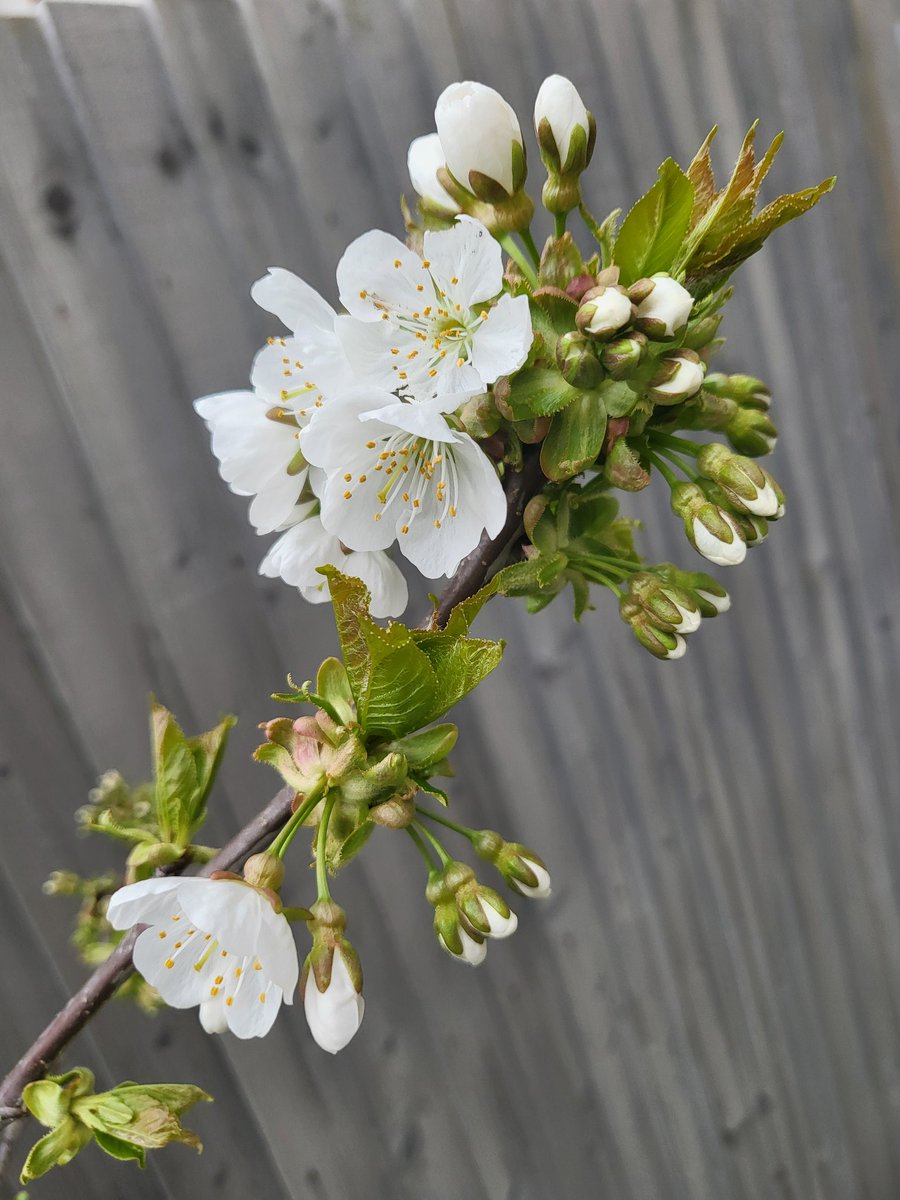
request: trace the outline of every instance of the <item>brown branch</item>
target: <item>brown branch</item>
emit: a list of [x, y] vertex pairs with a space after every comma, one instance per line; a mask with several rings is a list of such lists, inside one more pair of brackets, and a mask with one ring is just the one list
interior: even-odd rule
[[[0, 1140], [0, 1177], [8, 1159], [13, 1139], [26, 1113], [21, 1106], [22, 1091], [28, 1083], [43, 1076], [61, 1052], [133, 971], [132, 954], [135, 941], [143, 926], [138, 926], [127, 935], [110, 956], [88, 979], [50, 1022], [0, 1084], [0, 1118], [5, 1124]], [[490, 568], [518, 533], [526, 503], [540, 488], [543, 482], [537, 454], [531, 453], [526, 459], [522, 471], [509, 474], [506, 484], [508, 515], [502, 531], [495, 539], [484, 537], [479, 545], [462, 563], [440, 597], [434, 618], [439, 625], [445, 624], [454, 605], [473, 594], [482, 586]], [[295, 792], [285, 787], [201, 870], [200, 875], [237, 868], [257, 846], [282, 826], [289, 815]], [[179, 871], [185, 864], [175, 864], [170, 873]]]

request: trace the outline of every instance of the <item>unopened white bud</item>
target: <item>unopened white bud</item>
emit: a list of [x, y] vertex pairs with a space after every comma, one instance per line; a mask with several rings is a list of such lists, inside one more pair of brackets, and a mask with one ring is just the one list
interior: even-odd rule
[[[543, 81], [536, 98], [534, 113], [534, 125], [537, 138], [544, 152], [554, 151], [558, 162], [553, 164], [557, 170], [564, 172], [577, 165], [577, 169], [584, 170], [591, 150], [587, 149], [591, 141], [592, 119], [577, 90], [570, 80], [556, 73]], [[545, 147], [541, 127], [543, 120], [549, 124], [553, 147]], [[569, 162], [570, 155], [585, 159], [577, 164]], [[577, 141], [573, 147], [573, 137]], [[579, 142], [582, 150], [579, 155]]]
[[510, 197], [522, 186], [524, 172], [523, 143], [521, 132], [515, 112], [497, 91], [478, 82], [465, 81], [451, 84], [439, 96], [435, 110], [435, 121], [446, 164], [454, 178], [481, 198], [494, 203], [490, 194], [481, 195], [482, 189], [478, 176], [499, 186]]
[[728, 513], [720, 509], [719, 517], [730, 526], [734, 534], [731, 543], [719, 537], [703, 524], [699, 517], [694, 517], [692, 524], [693, 542], [699, 553], [716, 565], [727, 566], [740, 564], [746, 556], [747, 546], [736, 523]]
[[654, 287], [638, 305], [635, 325], [650, 337], [662, 339], [671, 338], [683, 330], [687, 323], [693, 304], [693, 298], [687, 290], [667, 273], [658, 273], [650, 277]]
[[304, 1003], [306, 1017], [312, 1036], [320, 1047], [330, 1053], [335, 1054], [346, 1046], [359, 1030], [364, 1014], [364, 999], [351, 977], [340, 946], [334, 949], [330, 980], [324, 991], [319, 991], [314, 971], [310, 970], [305, 982]]
[[582, 332], [601, 339], [607, 339], [628, 324], [632, 317], [632, 304], [626, 293], [617, 287], [607, 287], [590, 290], [586, 295], [576, 318], [577, 325]]
[[441, 933], [438, 934], [438, 941], [446, 952], [459, 961], [463, 961], [473, 966], [480, 965], [487, 953], [487, 947], [485, 941], [479, 941], [472, 937], [460, 926], [458, 931], [462, 947], [461, 953], [457, 954], [448, 944]]
[[544, 865], [525, 855], [521, 855], [521, 861], [536, 877], [537, 883], [533, 886], [525, 883], [520, 879], [515, 880], [515, 888], [526, 896], [533, 898], [545, 898], [551, 895], [551, 876]]
[[680, 403], [696, 394], [702, 385], [704, 377], [704, 367], [696, 353], [689, 350], [681, 350], [660, 359], [661, 372], [658, 378], [652, 381], [649, 391], [653, 399], [662, 404], [673, 404]]
[[460, 207], [441, 184], [436, 172], [446, 164], [444, 154], [438, 133], [431, 133], [415, 139], [409, 146], [407, 162], [409, 176], [415, 190], [422, 199], [435, 208], [448, 213], [456, 213], [460, 211]]
[[697, 596], [714, 607], [719, 615], [729, 610], [731, 606], [731, 599], [730, 594], [720, 595], [700, 589], [696, 589]]

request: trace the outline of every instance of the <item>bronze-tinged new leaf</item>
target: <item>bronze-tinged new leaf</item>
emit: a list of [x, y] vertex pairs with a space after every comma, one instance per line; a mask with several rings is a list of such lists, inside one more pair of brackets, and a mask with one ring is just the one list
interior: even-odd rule
[[687, 174], [694, 186], [694, 197], [690, 228], [693, 229], [710, 208], [717, 195], [717, 191], [710, 153], [710, 147], [717, 133], [718, 126], [714, 126], [701, 146], [687, 170]]
[[660, 166], [658, 181], [634, 206], [624, 220], [613, 248], [613, 260], [620, 269], [620, 283], [626, 287], [643, 277], [662, 271], [669, 271], [676, 259], [689, 229], [693, 210], [694, 183], [670, 157]]

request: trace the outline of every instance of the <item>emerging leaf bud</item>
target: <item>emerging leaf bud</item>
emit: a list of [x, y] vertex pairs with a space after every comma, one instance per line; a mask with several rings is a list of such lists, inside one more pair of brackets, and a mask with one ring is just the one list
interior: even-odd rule
[[319, 1046], [334, 1055], [346, 1046], [359, 1029], [364, 1014], [363, 977], [358, 955], [343, 933], [346, 923], [345, 911], [331, 901], [318, 901], [312, 907], [313, 919], [307, 923], [313, 938], [313, 947], [304, 964], [299, 986], [310, 1031]]
[[680, 336], [686, 327], [693, 304], [693, 298], [688, 291], [667, 273], [656, 273], [647, 281], [638, 281], [653, 284], [652, 288], [637, 304], [635, 326], [653, 340], [668, 340]]
[[643, 358], [649, 341], [644, 333], [632, 332], [605, 343], [600, 353], [600, 362], [614, 379], [625, 379], [636, 370]]
[[253, 886], [278, 893], [284, 879], [284, 865], [278, 856], [267, 851], [263, 851], [248, 858], [243, 869], [243, 874], [245, 881]]
[[444, 154], [438, 134], [432, 133], [415, 139], [409, 146], [407, 161], [409, 177], [420, 198], [422, 211], [449, 218], [460, 211], [460, 206], [440, 183], [437, 173], [440, 168], [445, 166]]
[[704, 374], [704, 366], [695, 351], [682, 349], [660, 357], [657, 371], [650, 382], [648, 393], [657, 404], [672, 405], [681, 403], [698, 392], [703, 382]]
[[583, 332], [571, 331], [560, 337], [557, 343], [556, 358], [560, 372], [568, 384], [583, 390], [590, 390], [597, 387], [601, 380], [603, 372], [592, 346], [591, 341]]
[[696, 550], [710, 561], [721, 566], [737, 565], [745, 559], [747, 547], [740, 524], [733, 513], [710, 500], [700, 487], [695, 484], [680, 482], [672, 488], [671, 505], [674, 512], [682, 518], [686, 535]]
[[642, 490], [649, 484], [651, 475], [641, 462], [639, 450], [624, 436], [617, 437], [609, 449], [602, 472], [612, 485], [624, 491], [635, 492]]
[[699, 470], [720, 487], [734, 508], [755, 516], [777, 519], [784, 512], [784, 498], [780, 488], [771, 475], [750, 458], [736, 455], [720, 443], [711, 443], [702, 447], [697, 459]]
[[632, 304], [625, 290], [618, 285], [594, 287], [584, 295], [575, 318], [578, 329], [601, 341], [609, 339], [632, 320]]

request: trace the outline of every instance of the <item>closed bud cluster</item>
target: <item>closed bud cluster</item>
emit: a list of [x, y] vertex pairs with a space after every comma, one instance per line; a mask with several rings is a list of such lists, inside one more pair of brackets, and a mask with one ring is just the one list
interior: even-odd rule
[[693, 296], [669, 274], [660, 272], [632, 286], [630, 293], [637, 305], [635, 320], [636, 328], [652, 339], [665, 341], [681, 336], [685, 331], [693, 304]]
[[577, 327], [581, 332], [601, 341], [607, 340], [630, 323], [633, 311], [632, 304], [625, 289], [617, 285], [594, 287], [584, 294], [575, 318]]
[[313, 938], [313, 946], [304, 963], [299, 986], [309, 1027], [314, 1039], [321, 1048], [333, 1054], [344, 1048], [358, 1031], [364, 1015], [363, 980], [362, 969], [357, 952], [344, 935], [346, 915], [341, 907], [329, 900], [319, 900], [310, 908], [313, 916], [307, 923]]
[[735, 450], [750, 457], [761, 457], [772, 452], [777, 440], [777, 429], [769, 415], [771, 396], [769, 390], [761, 380], [748, 375], [728, 375], [713, 373], [708, 376], [705, 382], [705, 390], [731, 404], [732, 410], [727, 421], [720, 426]]
[[713, 500], [697, 484], [681, 482], [672, 487], [671, 502], [672, 510], [682, 518], [686, 535], [698, 553], [717, 565], [724, 566], [737, 565], [746, 557], [747, 543], [735, 514]]
[[657, 370], [650, 381], [648, 395], [658, 404], [669, 406], [680, 404], [698, 392], [703, 384], [705, 367], [695, 351], [687, 349], [681, 349], [662, 356], [658, 361]]
[[662, 580], [650, 572], [639, 572], [631, 576], [629, 587], [630, 594], [661, 628], [684, 635], [694, 632], [700, 627], [701, 615], [697, 603], [689, 592], [670, 581]]
[[541, 194], [545, 207], [554, 214], [565, 214], [577, 206], [580, 200], [579, 177], [590, 161], [596, 137], [596, 125], [593, 115], [588, 111], [571, 81], [560, 75], [553, 75], [544, 80], [536, 99], [534, 111], [534, 127], [542, 159], [549, 175]]
[[475, 836], [472, 844], [477, 854], [494, 865], [511, 888], [522, 896], [538, 899], [549, 897], [551, 893], [551, 881], [549, 872], [543, 860], [531, 850], [520, 844], [506, 841], [502, 836], [492, 830], [481, 830]]
[[771, 475], [751, 459], [734, 453], [720, 443], [711, 443], [702, 447], [697, 458], [697, 464], [702, 474], [717, 484], [728, 499], [732, 507], [751, 516], [777, 519], [784, 514], [784, 496], [782, 490]]
[[435, 909], [435, 932], [441, 946], [452, 956], [473, 965], [478, 965], [484, 959], [486, 952], [484, 939], [509, 937], [517, 927], [517, 917], [498, 893], [478, 881], [472, 868], [460, 861], [450, 861], [439, 871], [433, 871], [426, 888], [426, 896]]

